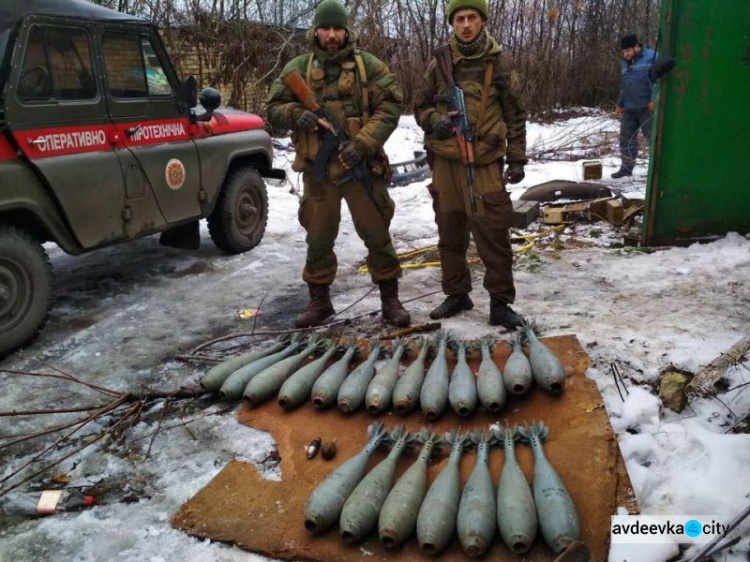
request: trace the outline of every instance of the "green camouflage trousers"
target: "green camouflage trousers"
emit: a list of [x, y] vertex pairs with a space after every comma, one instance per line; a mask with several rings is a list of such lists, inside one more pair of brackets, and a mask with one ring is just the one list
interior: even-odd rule
[[442, 290], [447, 295], [467, 294], [472, 290], [471, 276], [466, 257], [471, 235], [474, 239], [479, 256], [486, 268], [483, 286], [491, 296], [506, 304], [512, 304], [516, 298], [512, 270], [513, 254], [508, 230], [513, 224], [512, 202], [502, 183], [502, 160], [483, 166], [476, 166], [475, 193], [477, 197], [478, 214], [470, 215], [465, 170], [462, 162], [436, 157], [433, 163], [433, 185], [430, 190], [439, 236], [438, 248], [442, 267]]
[[389, 228], [395, 209], [395, 204], [388, 194], [385, 179], [373, 177], [375, 204], [362, 183], [350, 181], [340, 186], [329, 180], [322, 182], [313, 182], [303, 174], [304, 192], [298, 213], [299, 223], [306, 229], [307, 257], [302, 279], [307, 283], [331, 284], [335, 278], [338, 264], [334, 248], [340, 224], [342, 198], [346, 201], [358, 235], [363, 240], [368, 251], [367, 264], [373, 283], [396, 279], [401, 276], [401, 269], [390, 237]]

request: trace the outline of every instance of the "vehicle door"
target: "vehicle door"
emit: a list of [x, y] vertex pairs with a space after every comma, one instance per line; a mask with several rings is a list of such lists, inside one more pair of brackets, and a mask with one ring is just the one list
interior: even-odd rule
[[119, 163], [111, 143], [114, 131], [107, 117], [107, 109], [95, 60], [95, 48], [91, 29], [76, 20], [34, 16], [26, 18], [20, 29], [14, 53], [6, 100], [6, 121], [23, 155], [47, 183], [65, 215], [82, 248], [92, 248], [123, 237], [123, 181]]
[[115, 148], [121, 158], [130, 201], [134, 195], [142, 194], [150, 188], [167, 223], [175, 223], [201, 215], [200, 170], [197, 149], [190, 136], [190, 122], [187, 108], [180, 101], [178, 80], [160, 43], [147, 27], [140, 28], [122, 25], [105, 27], [103, 35], [103, 57], [106, 70], [107, 99], [110, 117], [121, 143]]

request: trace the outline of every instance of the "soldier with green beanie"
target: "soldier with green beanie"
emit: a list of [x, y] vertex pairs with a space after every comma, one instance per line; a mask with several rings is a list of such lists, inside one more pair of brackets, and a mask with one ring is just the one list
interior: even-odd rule
[[[415, 102], [415, 115], [425, 134], [425, 143], [432, 169], [433, 184], [430, 188], [439, 236], [438, 248], [442, 266], [442, 287], [447, 298], [429, 314], [434, 319], [447, 318], [474, 307], [468, 293], [472, 290], [471, 276], [466, 257], [471, 235], [486, 269], [483, 285], [490, 295], [489, 323], [512, 329], [522, 324], [524, 318], [511, 308], [516, 295], [512, 272], [513, 256], [509, 233], [514, 220], [511, 199], [505, 188], [505, 183], [517, 183], [523, 180], [526, 161], [526, 115], [521, 96], [519, 78], [510, 58], [490, 35], [485, 26], [488, 17], [487, 0], [450, 0], [445, 13], [453, 31], [448, 44], [437, 49], [436, 56], [429, 64]], [[463, 91], [468, 119], [474, 140], [475, 178], [473, 186], [476, 202], [476, 214], [471, 210], [466, 171], [450, 111], [448, 79], [437, 64], [437, 57], [446, 60], [456, 84]]]
[[[338, 270], [334, 247], [339, 228], [342, 198], [346, 201], [357, 232], [368, 250], [367, 263], [372, 281], [380, 287], [383, 321], [396, 326], [409, 326], [410, 316], [398, 298], [398, 280], [402, 271], [388, 230], [396, 207], [386, 190], [392, 171], [383, 146], [398, 124], [402, 107], [402, 94], [398, 84], [386, 65], [370, 53], [357, 48], [357, 34], [350, 27], [346, 8], [336, 0], [324, 0], [316, 7], [312, 29], [308, 32], [309, 52], [291, 60], [271, 87], [267, 100], [267, 117], [275, 130], [291, 130], [296, 153], [293, 169], [302, 173], [304, 189], [298, 214], [299, 222], [306, 230], [307, 256], [302, 278], [308, 285], [310, 298], [307, 307], [295, 320], [296, 327], [307, 327], [319, 324], [335, 313], [330, 298], [330, 287]], [[315, 95], [318, 104], [328, 109], [348, 138], [346, 143], [332, 152], [326, 164], [325, 181], [314, 181], [312, 172], [321, 140], [322, 127], [317, 115], [307, 109], [283, 83], [281, 77], [295, 69], [299, 72]], [[364, 160], [374, 187], [371, 194], [364, 183], [353, 180], [346, 171]]]
[[446, 12], [448, 21], [452, 26], [453, 23], [452, 18], [454, 13], [459, 9], [473, 9], [479, 12], [483, 21], [486, 22], [488, 18], [488, 6], [486, 0], [449, 0]]

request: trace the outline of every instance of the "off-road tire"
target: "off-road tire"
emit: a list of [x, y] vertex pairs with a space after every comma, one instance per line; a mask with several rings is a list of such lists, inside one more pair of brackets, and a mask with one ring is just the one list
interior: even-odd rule
[[221, 250], [230, 254], [239, 254], [250, 250], [259, 244], [265, 232], [268, 216], [268, 198], [265, 184], [256, 169], [249, 167], [242, 167], [234, 170], [226, 178], [214, 210], [208, 217], [208, 229], [214, 244]]
[[39, 242], [23, 230], [10, 226], [0, 226], [0, 359], [6, 355], [37, 337], [47, 322], [52, 300], [52, 269], [47, 254]]

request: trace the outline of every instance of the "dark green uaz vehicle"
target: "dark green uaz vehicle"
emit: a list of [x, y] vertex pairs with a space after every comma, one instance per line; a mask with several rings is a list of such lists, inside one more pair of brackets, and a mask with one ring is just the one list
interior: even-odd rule
[[52, 299], [52, 269], [42, 244], [50, 241], [74, 255], [160, 232], [162, 244], [191, 249], [199, 246], [199, 220], [206, 217], [212, 241], [225, 253], [247, 252], [260, 242], [266, 227], [268, 204], [263, 177], [284, 178], [284, 172], [272, 168], [272, 143], [260, 116], [234, 111], [215, 111], [220, 105], [219, 93], [209, 88], [200, 93], [203, 110], [198, 114], [195, 77], [180, 82], [154, 27], [149, 22], [78, 0], [1, 0], [0, 5], [0, 285], [0, 358], [35, 337], [45, 324]]

